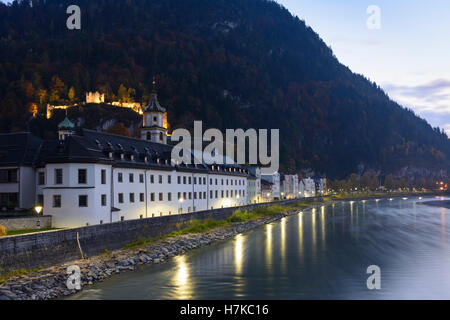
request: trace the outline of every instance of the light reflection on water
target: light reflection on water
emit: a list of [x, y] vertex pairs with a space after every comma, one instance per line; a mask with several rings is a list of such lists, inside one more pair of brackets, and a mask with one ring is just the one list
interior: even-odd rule
[[[450, 230], [446, 219], [449, 209], [418, 204], [429, 199], [410, 198], [405, 201], [401, 198], [346, 202], [334, 205], [329, 204], [308, 210], [237, 236], [232, 239], [176, 257], [165, 264], [146, 266], [134, 272], [122, 274], [88, 288], [70, 298], [79, 299], [309, 299], [450, 299], [450, 255], [447, 234]], [[382, 290], [372, 292], [366, 288], [367, 267], [373, 264], [381, 266]]]

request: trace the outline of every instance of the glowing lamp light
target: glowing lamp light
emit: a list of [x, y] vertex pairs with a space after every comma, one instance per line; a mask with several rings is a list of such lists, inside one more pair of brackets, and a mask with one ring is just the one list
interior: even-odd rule
[[180, 198], [179, 201], [181, 203], [183, 203], [184, 199], [182, 198]]
[[35, 212], [39, 215], [42, 211], [43, 207], [38, 205], [39, 206], [35, 206], [34, 208]]

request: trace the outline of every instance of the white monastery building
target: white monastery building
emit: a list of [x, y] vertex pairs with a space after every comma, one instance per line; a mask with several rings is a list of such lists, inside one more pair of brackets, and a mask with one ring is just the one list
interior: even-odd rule
[[[124, 220], [147, 218], [204, 210], [238, 206], [247, 204], [248, 170], [238, 165], [198, 165], [174, 164], [171, 160], [171, 151], [173, 147], [167, 144], [167, 118], [166, 109], [159, 104], [156, 92], [152, 92], [149, 104], [143, 109], [143, 121], [141, 129], [141, 139], [137, 139], [78, 128], [67, 118], [59, 125], [59, 140], [44, 141], [28, 133], [4, 134], [0, 136], [0, 210], [28, 209], [38, 204], [43, 205], [43, 214], [52, 215], [53, 227], [75, 227], [108, 223]], [[260, 191], [255, 191], [252, 201], [257, 198]]]

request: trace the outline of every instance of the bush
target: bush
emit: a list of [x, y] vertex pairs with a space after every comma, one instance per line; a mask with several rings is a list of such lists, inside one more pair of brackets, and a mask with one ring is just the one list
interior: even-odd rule
[[0, 225], [0, 236], [6, 236], [7, 234], [6, 228], [2, 225]]

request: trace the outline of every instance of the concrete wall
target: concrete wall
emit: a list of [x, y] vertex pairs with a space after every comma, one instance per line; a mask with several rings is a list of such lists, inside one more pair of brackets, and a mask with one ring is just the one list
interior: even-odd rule
[[37, 229], [38, 221], [41, 229], [51, 228], [52, 224], [52, 216], [32, 216], [30, 217], [18, 217], [4, 218], [0, 218], [0, 225], [3, 225], [7, 231], [22, 230]]
[[[76, 239], [78, 233], [83, 252], [88, 256], [93, 256], [102, 252], [106, 249], [111, 250], [118, 249], [131, 242], [143, 237], [155, 237], [167, 234], [177, 229], [177, 223], [181, 229], [187, 221], [198, 219], [202, 220], [210, 218], [217, 220], [226, 219], [237, 208], [225, 208], [212, 210], [202, 211], [185, 214], [165, 216], [145, 219], [131, 220], [100, 225], [96, 225], [78, 228], [44, 232], [43, 233], [4, 237], [0, 238], [0, 272], [22, 268], [34, 268], [40, 266], [45, 267], [53, 264], [65, 262], [80, 258], [80, 255]], [[240, 207], [243, 211], [274, 204], [256, 204]], [[298, 200], [277, 202], [286, 204]]]

